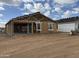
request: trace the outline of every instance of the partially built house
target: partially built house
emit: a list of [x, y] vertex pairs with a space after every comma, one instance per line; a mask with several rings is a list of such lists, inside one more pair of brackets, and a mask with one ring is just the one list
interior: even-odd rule
[[38, 12], [31, 14], [17, 17], [10, 20], [6, 25], [6, 33], [9, 34], [22, 33], [28, 34], [33, 33], [31, 34], [36, 33], [48, 33], [57, 32], [57, 25], [55, 21], [47, 17], [39, 12]]

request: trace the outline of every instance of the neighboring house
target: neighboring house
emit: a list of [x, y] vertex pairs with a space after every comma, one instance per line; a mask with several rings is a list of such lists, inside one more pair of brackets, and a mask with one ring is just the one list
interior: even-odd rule
[[57, 21], [58, 23], [58, 31], [63, 32], [67, 32], [74, 31], [78, 30], [77, 31], [79, 30], [79, 17], [70, 17], [72, 18], [61, 19]]
[[0, 23], [0, 32], [5, 32], [5, 24]]
[[50, 33], [58, 31], [57, 30], [57, 26], [56, 22], [49, 18], [45, 16], [39, 12], [37, 12], [32, 14], [21, 16], [14, 18], [11, 20], [6, 24], [6, 28], [4, 29], [6, 29], [6, 33], [10, 34], [21, 33], [27, 33], [25, 34], [32, 33], [49, 33], [50, 31]]
[[5, 32], [5, 28], [4, 27], [0, 27], [0, 32]]

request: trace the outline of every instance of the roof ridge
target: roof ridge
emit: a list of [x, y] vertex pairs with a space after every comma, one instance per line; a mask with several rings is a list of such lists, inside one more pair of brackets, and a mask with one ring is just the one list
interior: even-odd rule
[[56, 21], [60, 23], [66, 22], [70, 22], [74, 21], [79, 20], [79, 16], [75, 16], [75, 17], [64, 18]]

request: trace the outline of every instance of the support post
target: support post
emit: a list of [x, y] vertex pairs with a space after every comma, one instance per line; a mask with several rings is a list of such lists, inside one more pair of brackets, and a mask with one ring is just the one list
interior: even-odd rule
[[32, 35], [33, 33], [33, 21], [32, 23]]
[[29, 23], [27, 23], [27, 34], [29, 34]]

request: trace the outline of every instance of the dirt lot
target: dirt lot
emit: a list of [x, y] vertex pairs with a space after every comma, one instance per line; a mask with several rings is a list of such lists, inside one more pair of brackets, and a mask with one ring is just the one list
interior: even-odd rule
[[46, 34], [34, 34], [28, 35], [22, 34], [18, 34], [12, 37], [8, 36], [9, 35], [3, 34], [1, 32], [0, 37], [0, 57], [31, 57], [29, 58], [36, 57], [41, 57], [39, 58], [43, 57], [41, 58], [46, 57], [67, 57], [65, 58], [70, 57], [79, 57], [79, 35], [73, 36], [69, 36], [68, 34], [64, 33], [60, 33]]

